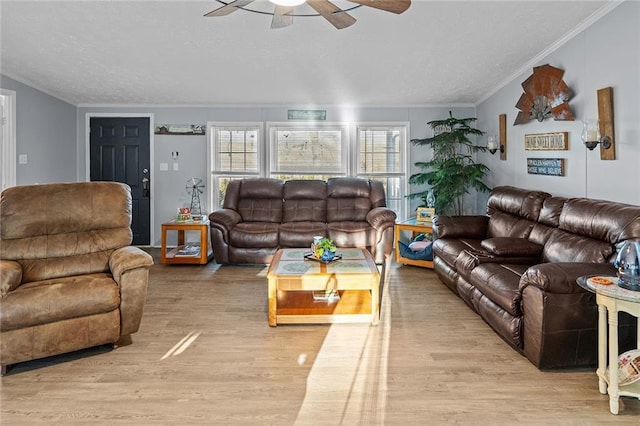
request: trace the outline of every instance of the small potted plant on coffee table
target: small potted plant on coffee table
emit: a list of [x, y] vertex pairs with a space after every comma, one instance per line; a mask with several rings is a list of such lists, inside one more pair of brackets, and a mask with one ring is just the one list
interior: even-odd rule
[[324, 237], [320, 242], [315, 245], [315, 254], [316, 258], [326, 262], [333, 260], [337, 248], [331, 239]]

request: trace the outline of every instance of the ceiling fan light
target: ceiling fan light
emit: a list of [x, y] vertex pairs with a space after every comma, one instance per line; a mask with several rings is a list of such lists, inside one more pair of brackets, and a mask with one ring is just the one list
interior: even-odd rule
[[281, 6], [290, 6], [288, 7], [298, 6], [304, 3], [305, 3], [306, 0], [268, 0], [272, 3]]

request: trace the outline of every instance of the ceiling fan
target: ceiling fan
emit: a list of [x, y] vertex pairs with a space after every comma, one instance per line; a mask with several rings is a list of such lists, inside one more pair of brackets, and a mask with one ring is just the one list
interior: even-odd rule
[[[273, 15], [271, 29], [280, 28], [293, 24], [293, 16], [304, 16], [294, 14], [294, 7], [306, 3], [319, 14], [317, 15], [303, 15], [306, 16], [322, 16], [337, 29], [347, 28], [355, 23], [357, 20], [346, 12], [362, 6], [366, 6], [398, 14], [401, 14], [409, 8], [411, 4], [411, 0], [348, 0], [352, 3], [356, 3], [358, 5], [346, 9], [342, 9], [332, 3], [328, 0], [268, 0], [275, 5], [274, 13], [269, 13]], [[256, 0], [233, 0], [228, 2], [217, 0], [224, 5], [204, 15], [206, 17], [224, 16], [241, 9], [261, 13], [268, 13], [244, 8]]]

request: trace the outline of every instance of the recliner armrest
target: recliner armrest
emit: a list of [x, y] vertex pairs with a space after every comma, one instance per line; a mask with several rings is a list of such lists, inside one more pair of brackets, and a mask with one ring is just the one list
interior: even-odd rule
[[210, 225], [218, 227], [225, 231], [228, 231], [234, 227], [234, 226], [242, 221], [242, 218], [238, 212], [234, 210], [230, 209], [223, 208], [215, 211], [209, 214]]
[[122, 277], [126, 272], [139, 268], [149, 269], [153, 263], [153, 259], [149, 254], [138, 248], [133, 246], [127, 246], [115, 250], [111, 255], [109, 259], [109, 268], [116, 282], [120, 285]]
[[376, 229], [380, 229], [387, 226], [393, 226], [397, 217], [395, 212], [385, 207], [376, 207], [371, 210], [367, 213], [366, 220], [372, 227]]
[[535, 286], [548, 293], [565, 294], [585, 292], [576, 282], [578, 277], [586, 275], [596, 275], [615, 276], [616, 272], [612, 264], [606, 263], [579, 263], [546, 263], [535, 265], [527, 269], [520, 279], [519, 286], [519, 291], [521, 294], [526, 286]]
[[487, 234], [489, 220], [488, 216], [449, 216], [435, 215], [433, 222], [433, 226], [434, 238], [461, 238], [484, 239]]
[[22, 267], [18, 262], [10, 260], [0, 260], [0, 299], [4, 297], [8, 293], [20, 286], [22, 278]]

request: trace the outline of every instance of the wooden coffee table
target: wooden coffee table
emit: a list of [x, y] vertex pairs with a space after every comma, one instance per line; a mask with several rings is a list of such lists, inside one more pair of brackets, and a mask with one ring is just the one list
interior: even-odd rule
[[[268, 319], [269, 325], [300, 323], [324, 323], [369, 322], [377, 324], [379, 316], [379, 292], [380, 276], [375, 263], [367, 250], [356, 248], [339, 248], [337, 254], [342, 255], [342, 259], [327, 264], [313, 260], [304, 260], [304, 254], [309, 253], [309, 249], [282, 249], [277, 252], [268, 268]], [[318, 300], [318, 296], [328, 290], [335, 290], [339, 295], [339, 300]]]

